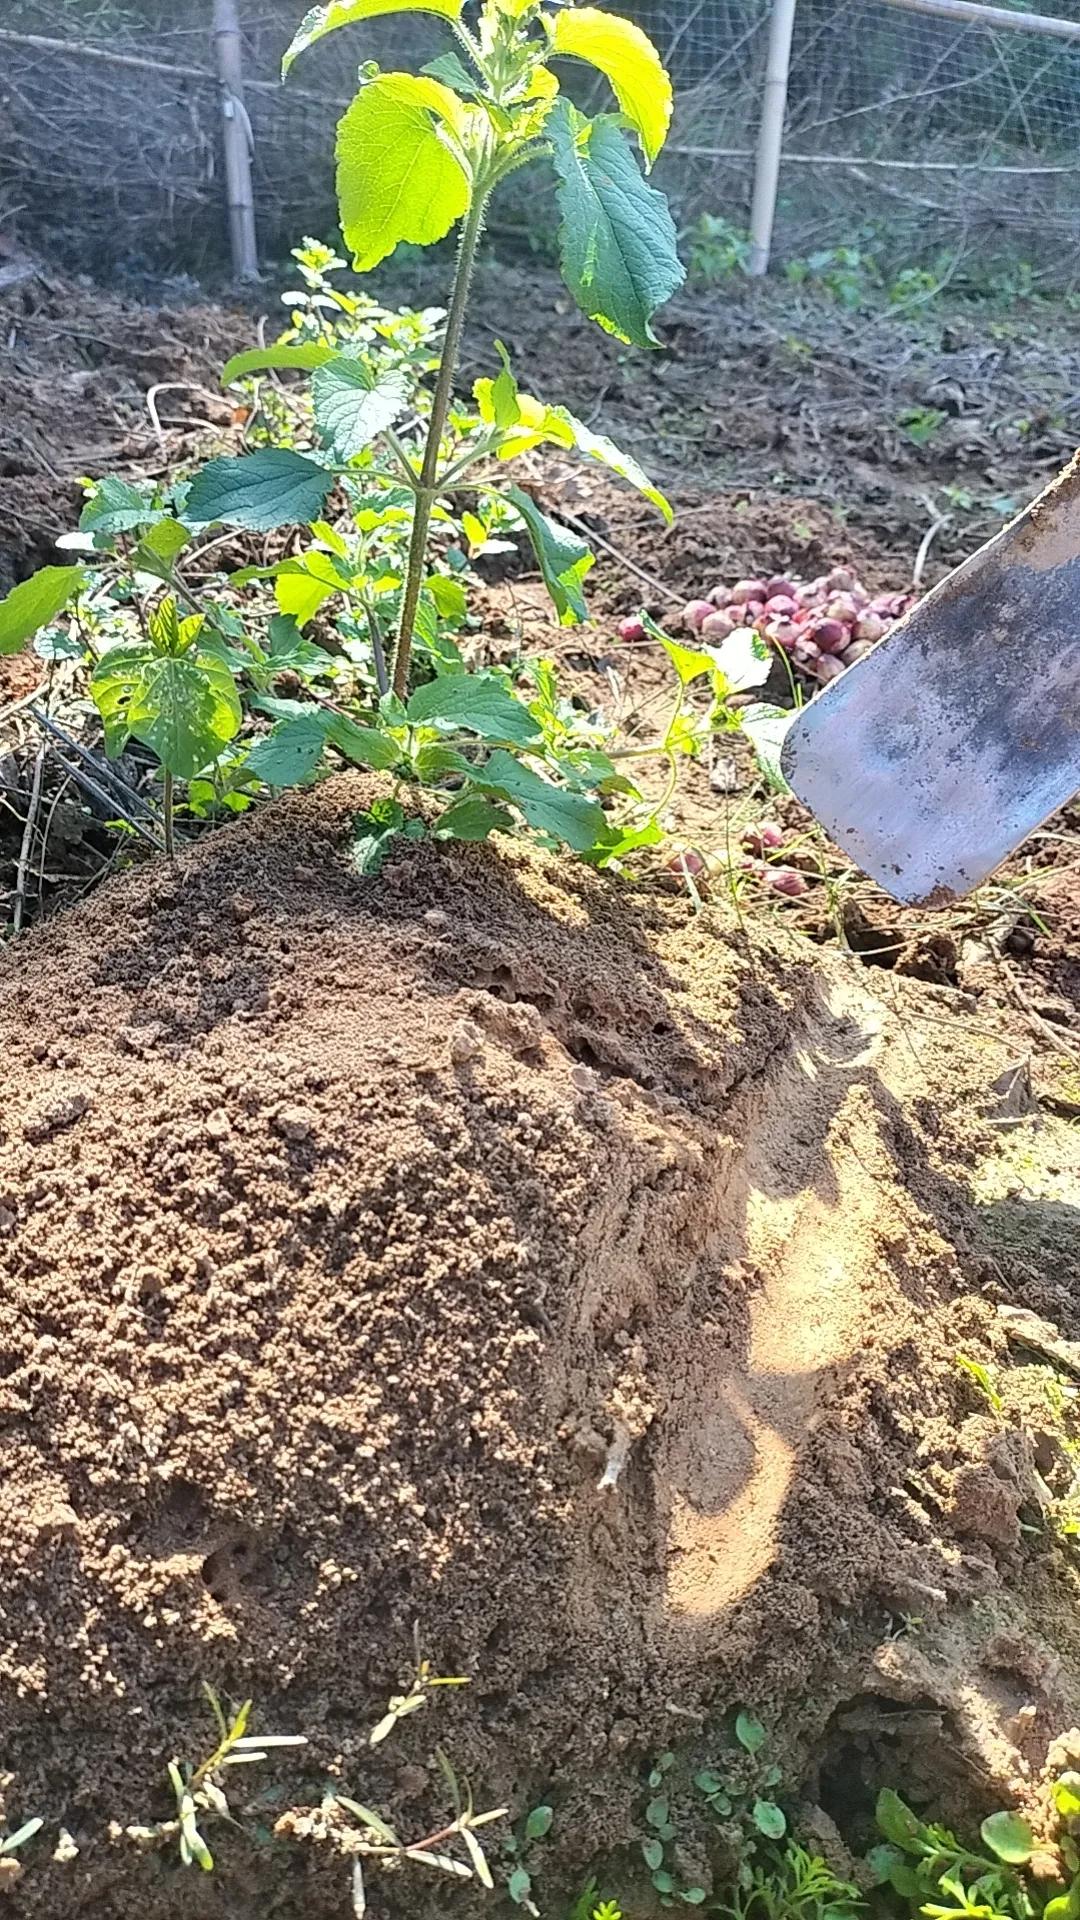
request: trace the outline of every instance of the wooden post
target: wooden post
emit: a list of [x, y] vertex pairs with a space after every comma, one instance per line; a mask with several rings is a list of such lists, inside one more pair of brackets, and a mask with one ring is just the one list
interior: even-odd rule
[[797, 0], [773, 0], [766, 74], [758, 139], [750, 225], [751, 242], [747, 270], [751, 276], [763, 276], [768, 269], [778, 188], [786, 107], [791, 46]]
[[221, 88], [225, 166], [230, 242], [233, 271], [239, 279], [258, 279], [259, 271], [251, 166], [250, 125], [243, 98], [242, 46], [237, 0], [213, 0], [213, 30], [216, 66]]

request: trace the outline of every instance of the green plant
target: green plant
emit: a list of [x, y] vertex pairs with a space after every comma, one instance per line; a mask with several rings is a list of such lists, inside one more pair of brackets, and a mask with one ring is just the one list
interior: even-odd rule
[[[460, 227], [457, 268], [440, 344], [434, 338], [441, 314], [395, 315], [336, 283], [339, 256], [311, 240], [295, 255], [302, 285], [288, 295], [292, 325], [283, 341], [234, 356], [223, 380], [248, 384], [250, 452], [211, 459], [190, 481], [152, 491], [111, 476], [95, 485], [80, 522], [78, 564], [46, 570], [0, 605], [0, 649], [14, 649], [72, 607], [113, 754], [132, 739], [156, 753], [162, 769], [164, 840], [173, 844], [174, 782], [186, 779], [188, 812], [240, 811], [257, 791], [313, 778], [330, 755], [393, 774], [394, 788], [374, 838], [384, 852], [403, 785], [430, 789], [442, 807], [429, 824], [435, 836], [475, 839], [525, 823], [548, 844], [567, 844], [603, 865], [644, 840], [606, 817], [605, 805], [642, 796], [559, 698], [549, 666], [520, 694], [521, 668], [472, 671], [459, 643], [468, 623], [469, 557], [499, 549], [509, 533], [528, 540], [561, 623], [585, 619], [584, 580], [594, 560], [586, 544], [550, 518], [526, 490], [497, 478], [508, 461], [545, 444], [580, 453], [632, 483], [670, 520], [670, 506], [634, 461], [567, 411], [523, 392], [501, 345], [494, 372], [476, 382], [473, 407], [456, 403], [453, 389], [473, 264], [492, 192], [520, 168], [545, 156], [555, 164], [562, 271], [576, 300], [605, 330], [629, 345], [655, 346], [652, 317], [683, 279], [667, 204], [643, 177], [624, 130], [636, 135], [648, 171], [667, 135], [672, 89], [653, 46], [637, 26], [592, 7], [546, 14], [537, 0], [486, 0], [475, 30], [461, 20], [461, 0], [430, 0], [459, 43], [419, 74], [362, 70], [360, 90], [338, 128], [338, 187], [343, 233], [361, 273], [404, 244], [429, 244]], [[202, 557], [221, 542], [218, 527], [246, 536], [306, 527], [310, 542], [208, 580]], [[588, 118], [561, 95], [551, 57], [586, 61], [610, 81], [619, 111]], [[331, 31], [388, 10], [387, 0], [333, 0], [308, 12], [284, 65]], [[304, 637], [303, 628], [334, 609], [342, 652], [332, 655]], [[109, 593], [111, 640], [103, 658], [92, 631], [92, 600]], [[240, 595], [271, 585], [277, 612], [272, 617]], [[311, 403], [279, 381], [289, 371], [310, 375]]]
[[846, 311], [856, 311], [867, 305], [880, 283], [880, 272], [871, 254], [858, 247], [842, 246], [819, 250], [805, 258], [787, 262], [784, 275], [791, 285], [813, 287]]
[[0, 1858], [11, 1858], [40, 1831], [44, 1823], [39, 1816], [27, 1821], [10, 1835], [0, 1835]]
[[1029, 1920], [1041, 1913], [1051, 1920], [1067, 1920], [1058, 1902], [1069, 1898], [1058, 1889], [1026, 1878], [1021, 1872], [1036, 1850], [1029, 1824], [1012, 1811], [996, 1812], [983, 1821], [981, 1831], [985, 1852], [969, 1849], [942, 1825], [924, 1823], [892, 1789], [880, 1792], [875, 1813], [886, 1842], [868, 1856], [879, 1885], [891, 1887], [912, 1910], [935, 1920]]
[[863, 1905], [855, 1886], [840, 1879], [825, 1861], [790, 1841], [766, 1863], [753, 1866], [745, 1879], [741, 1876], [728, 1898], [717, 1901], [714, 1910], [738, 1920], [853, 1920]]
[[903, 409], [897, 416], [897, 424], [913, 444], [920, 447], [928, 444], [948, 417], [944, 410], [931, 406], [920, 406]]
[[689, 274], [692, 279], [712, 284], [737, 272], [746, 272], [750, 249], [749, 235], [722, 217], [705, 212], [700, 214], [690, 230]]
[[253, 1701], [245, 1701], [230, 1720], [224, 1713], [217, 1693], [206, 1683], [203, 1688], [218, 1731], [218, 1743], [208, 1757], [195, 1767], [172, 1758], [168, 1764], [168, 1774], [176, 1805], [180, 1858], [185, 1866], [196, 1864], [205, 1871], [213, 1870], [214, 1858], [200, 1828], [205, 1815], [232, 1820], [229, 1804], [220, 1777], [226, 1768], [256, 1763], [265, 1759], [271, 1750], [307, 1746], [306, 1735], [251, 1736], [247, 1732]]

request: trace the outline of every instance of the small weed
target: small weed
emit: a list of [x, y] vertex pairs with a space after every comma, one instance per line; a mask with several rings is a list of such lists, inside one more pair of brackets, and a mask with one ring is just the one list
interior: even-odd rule
[[0, 1837], [0, 1858], [13, 1856], [39, 1832], [44, 1824], [43, 1819], [36, 1817], [27, 1821], [12, 1834]]
[[689, 274], [692, 279], [711, 285], [737, 272], [745, 272], [749, 261], [750, 243], [749, 235], [722, 217], [703, 212], [694, 223], [690, 233]]
[[168, 1775], [175, 1799], [181, 1861], [185, 1866], [196, 1864], [205, 1871], [213, 1870], [214, 1858], [199, 1826], [203, 1814], [232, 1821], [229, 1803], [219, 1777], [227, 1767], [257, 1763], [267, 1758], [272, 1749], [306, 1747], [306, 1735], [251, 1736], [246, 1731], [252, 1708], [251, 1700], [245, 1701], [229, 1721], [213, 1688], [204, 1683], [204, 1691], [216, 1723], [219, 1739], [211, 1755], [195, 1768], [174, 1759], [168, 1763]]
[[964, 1354], [958, 1352], [954, 1357], [955, 1364], [976, 1386], [996, 1414], [1000, 1415], [1003, 1410], [1003, 1401], [988, 1367]]
[[905, 408], [897, 415], [897, 424], [911, 442], [918, 447], [923, 447], [930, 442], [948, 417], [941, 409], [931, 406]]

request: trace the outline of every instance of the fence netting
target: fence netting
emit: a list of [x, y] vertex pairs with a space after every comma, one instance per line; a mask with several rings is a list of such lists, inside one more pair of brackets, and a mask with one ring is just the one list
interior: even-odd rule
[[[778, 264], [810, 262], [809, 271], [863, 270], [894, 277], [908, 267], [936, 277], [1029, 277], [1057, 292], [1080, 280], [1080, 41], [903, 11], [885, 0], [798, 0], [775, 240]], [[223, 262], [225, 245], [219, 99], [213, 71], [208, 0], [4, 0], [0, 27], [62, 43], [48, 48], [0, 40], [0, 219], [92, 272], [117, 265], [202, 272]], [[673, 72], [679, 103], [662, 181], [676, 204], [688, 248], [703, 275], [737, 260], [748, 214], [768, 36], [770, 0], [631, 0], [624, 6], [652, 35]], [[284, 88], [278, 82], [279, 59], [302, 10], [300, 0], [241, 0], [260, 237], [267, 253], [280, 252], [306, 231], [329, 234], [333, 228], [332, 127], [353, 86], [361, 56], [388, 66], [423, 61], [441, 44], [439, 23], [420, 15], [392, 16], [332, 37], [310, 52]], [[1080, 0], [1056, 0], [1048, 11], [1080, 19]], [[124, 55], [142, 64], [127, 66], [95, 57], [98, 51]]]

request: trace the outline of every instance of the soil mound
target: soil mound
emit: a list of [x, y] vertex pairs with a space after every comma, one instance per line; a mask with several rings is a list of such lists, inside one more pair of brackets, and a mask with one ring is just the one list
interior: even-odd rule
[[[640, 897], [520, 849], [409, 847], [372, 880], [348, 860], [349, 824], [369, 789], [347, 777], [213, 837], [180, 863], [125, 877], [9, 954], [0, 969], [0, 1045], [7, 1070], [0, 1128], [0, 1815], [66, 1829], [79, 1851], [55, 1866], [36, 1842], [12, 1891], [19, 1915], [294, 1914], [329, 1920], [348, 1910], [346, 1870], [316, 1813], [328, 1785], [382, 1809], [417, 1838], [447, 1821], [436, 1741], [487, 1806], [554, 1800], [582, 1864], [633, 1835], [642, 1759], [699, 1729], [710, 1703], [813, 1701], [818, 1730], [852, 1692], [922, 1700], [934, 1682], [894, 1656], [865, 1683], [866, 1658], [894, 1616], [998, 1594], [1020, 1555], [1023, 1467], [992, 1420], [977, 1418], [951, 1354], [991, 1325], [952, 1128], [1002, 1049], [938, 1037], [953, 1110], [928, 1098], [928, 1061], [863, 989], [665, 896]], [[179, 1868], [166, 1767], [214, 1745], [200, 1685], [253, 1700], [255, 1730], [307, 1734], [310, 1746], [243, 1777], [243, 1832], [216, 1825], [213, 1879]], [[367, 1735], [410, 1671], [414, 1626], [436, 1673], [470, 1675], [374, 1751]], [[395, 1874], [371, 1893], [374, 1914], [445, 1912], [444, 1886]], [[983, 1613], [960, 1668], [970, 1720], [984, 1639], [1002, 1622]], [[1047, 1655], [1046, 1739], [1077, 1704]]]

